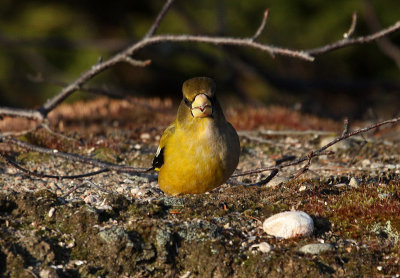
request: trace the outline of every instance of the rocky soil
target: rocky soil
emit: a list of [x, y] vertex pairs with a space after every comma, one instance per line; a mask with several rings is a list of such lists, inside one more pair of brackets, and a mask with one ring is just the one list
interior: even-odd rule
[[[308, 172], [294, 179], [302, 165], [285, 168], [269, 184], [261, 186], [249, 185], [267, 176], [268, 172], [230, 180], [219, 188], [205, 194], [177, 197], [165, 196], [158, 186], [156, 172], [136, 175], [123, 173], [109, 172], [86, 178], [70, 180], [40, 178], [29, 176], [0, 159], [0, 276], [5, 277], [267, 277], [319, 277], [400, 276], [400, 166], [399, 129], [394, 125], [369, 134], [351, 138], [332, 147], [333, 155], [314, 158]], [[114, 163], [143, 167], [150, 166], [161, 132], [174, 117], [175, 108], [169, 101], [151, 100], [115, 101], [99, 99], [90, 102], [62, 106], [50, 115], [50, 131], [42, 128], [16, 137], [36, 145], [91, 157]], [[240, 133], [242, 151], [238, 171], [274, 165], [278, 160], [290, 156], [300, 157], [328, 142], [341, 132], [341, 123], [304, 115], [281, 108], [250, 108], [239, 107], [226, 109], [228, 117]], [[7, 144], [0, 144], [0, 149], [8, 154], [22, 166], [33, 171], [62, 175], [78, 174], [99, 169], [90, 166], [24, 150]], [[312, 216], [315, 224], [314, 233], [308, 237], [289, 239], [280, 239], [266, 234], [262, 229], [262, 222], [271, 215], [288, 210], [301, 210]], [[32, 127], [33, 123], [4, 118], [0, 124], [2, 132]], [[360, 128], [371, 123], [355, 123]]]

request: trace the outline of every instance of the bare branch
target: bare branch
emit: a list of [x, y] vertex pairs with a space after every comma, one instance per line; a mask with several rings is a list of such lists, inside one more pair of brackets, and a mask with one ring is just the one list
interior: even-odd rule
[[396, 23], [375, 33], [371, 34], [367, 36], [362, 36], [351, 39], [343, 39], [339, 41], [320, 47], [304, 51], [308, 54], [314, 56], [323, 54], [334, 50], [352, 45], [368, 43], [374, 41], [383, 37], [400, 29], [400, 21], [397, 21]]
[[263, 20], [255, 35], [251, 38], [213, 37], [209, 36], [181, 35], [161, 35], [155, 36], [153, 35], [170, 6], [174, 0], [167, 0], [152, 26], [145, 36], [139, 41], [104, 61], [100, 61], [84, 72], [74, 81], [65, 87], [55, 96], [47, 101], [43, 106], [36, 110], [32, 110], [5, 108], [0, 108], [0, 115], [6, 115], [32, 118], [41, 121], [47, 117], [48, 113], [75, 91], [81, 89], [84, 84], [100, 73], [113, 66], [119, 63], [127, 62], [135, 66], [148, 66], [151, 60], [141, 61], [134, 60], [132, 57], [138, 51], [148, 46], [163, 43], [171, 43], [188, 42], [203, 43], [217, 45], [228, 45], [253, 48], [268, 53], [273, 57], [276, 55], [281, 55], [308, 61], [314, 61], [314, 55], [319, 55], [333, 50], [351, 45], [370, 42], [378, 39], [400, 29], [400, 21], [391, 26], [373, 34], [363, 37], [359, 37], [351, 39], [343, 39], [333, 43], [317, 48], [309, 50], [294, 50], [255, 42], [254, 39], [257, 38], [264, 28], [267, 20], [268, 10], [264, 13]]
[[171, 5], [173, 4], [174, 0], [167, 0], [163, 7], [156, 18], [156, 19], [149, 30], [145, 35], [144, 38], [152, 37], [158, 28], [167, 11], [168, 11]]
[[381, 126], [385, 125], [398, 123], [400, 121], [400, 117], [392, 119], [377, 123], [368, 127], [363, 128], [350, 132], [344, 133], [340, 136], [330, 142], [319, 149], [315, 151], [313, 151], [309, 154], [291, 162], [279, 165], [280, 166], [274, 166], [256, 169], [234, 174], [230, 177], [235, 177], [242, 176], [259, 173], [267, 171], [279, 170], [290, 166], [294, 166], [299, 164], [305, 161], [307, 161], [314, 157], [324, 155], [330, 155], [334, 153], [327, 150], [328, 148], [337, 143], [350, 137], [360, 134], [364, 133], [371, 130], [376, 129]]
[[357, 14], [355, 11], [352, 16], [352, 21], [348, 31], [345, 33], [344, 33], [343, 37], [346, 39], [350, 38], [354, 32], [356, 27], [357, 21]]
[[319, 135], [326, 135], [333, 134], [333, 132], [331, 131], [311, 130], [260, 130], [259, 132], [262, 134], [266, 135], [279, 136], [300, 136]]
[[220, 45], [243, 46], [252, 48], [260, 50], [268, 53], [273, 56], [273, 55], [277, 54], [291, 57], [301, 59], [308, 61], [312, 61], [315, 59], [310, 55], [303, 51], [292, 50], [290, 49], [272, 46], [270, 45], [253, 42], [251, 38], [214, 37], [210, 36], [184, 35], [157, 35], [140, 41], [126, 50], [124, 53], [127, 55], [131, 55], [141, 49], [145, 47], [150, 45], [168, 42], [189, 42], [204, 43], [216, 45]]
[[127, 56], [125, 56], [123, 60], [128, 63], [132, 65], [134, 67], [143, 67], [147, 66], [151, 64], [151, 60], [147, 60], [143, 61], [132, 59], [131, 57]]
[[293, 180], [297, 178], [308, 171], [311, 164], [311, 161], [313, 157], [313, 152], [311, 152], [306, 156], [308, 157], [308, 161], [307, 161], [306, 165], [303, 166], [296, 174], [293, 178], [290, 179]]
[[253, 41], [257, 40], [258, 38], [261, 34], [265, 28], [269, 13], [269, 9], [266, 9], [266, 11], [264, 13], [262, 21], [259, 27], [256, 32], [252, 38]]
[[0, 115], [4, 115], [16, 117], [22, 117], [39, 121], [39, 122], [43, 120], [44, 118], [42, 114], [39, 111], [31, 109], [12, 108], [6, 107], [0, 107]]
[[27, 150], [47, 154], [56, 157], [60, 157], [67, 160], [80, 162], [85, 164], [89, 164], [95, 166], [119, 172], [136, 173], [144, 173], [150, 170], [146, 168], [138, 168], [122, 165], [118, 165], [86, 157], [77, 154], [67, 153], [52, 149], [37, 146], [12, 138], [6, 137], [8, 138], [0, 138], [0, 142], [2, 142], [17, 146]]
[[106, 172], [111, 171], [108, 169], [103, 169], [96, 171], [88, 173], [76, 175], [51, 175], [43, 173], [34, 172], [27, 169], [21, 166], [6, 155], [0, 152], [0, 156], [4, 158], [8, 163], [17, 169], [31, 176], [35, 176], [41, 178], [45, 178], [66, 179], [76, 179], [97, 175]]

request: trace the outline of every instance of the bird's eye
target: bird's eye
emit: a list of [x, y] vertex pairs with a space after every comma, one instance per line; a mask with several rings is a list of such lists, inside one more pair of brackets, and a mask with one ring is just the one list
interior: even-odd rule
[[193, 103], [186, 98], [184, 98], [185, 105], [189, 107], [190, 108], [191, 108], [191, 104]]

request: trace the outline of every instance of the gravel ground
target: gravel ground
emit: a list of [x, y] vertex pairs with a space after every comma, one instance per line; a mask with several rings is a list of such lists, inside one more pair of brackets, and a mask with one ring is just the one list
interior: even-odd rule
[[[109, 172], [82, 179], [65, 180], [30, 177], [0, 159], [0, 275], [7, 277], [174, 277], [270, 277], [369, 276], [400, 276], [399, 256], [400, 222], [400, 188], [399, 183], [400, 159], [398, 130], [392, 127], [375, 134], [353, 137], [332, 147], [333, 155], [314, 158], [308, 172], [294, 179], [302, 165], [285, 168], [269, 184], [261, 186], [248, 185], [268, 176], [268, 172], [229, 180], [226, 184], [206, 194], [175, 197], [166, 196], [158, 187], [156, 173], [132, 174]], [[91, 123], [91, 129], [65, 132], [69, 124], [71, 131], [77, 123], [71, 122], [51, 127], [57, 134], [41, 129], [18, 138], [34, 144], [116, 163], [147, 168], [151, 163], [162, 130], [170, 116], [159, 125], [141, 122], [140, 127], [124, 125], [113, 120]], [[289, 156], [301, 157], [334, 139], [334, 129], [320, 131], [317, 118], [312, 126], [293, 127], [290, 123], [283, 123], [278, 130], [275, 126], [253, 126], [252, 130], [239, 130], [241, 141], [241, 155], [238, 171], [274, 165], [278, 159]], [[95, 167], [22, 150], [2, 143], [0, 147], [22, 166], [33, 171], [62, 175], [70, 175], [99, 170]], [[301, 210], [312, 216], [315, 224], [314, 233], [309, 237], [284, 240], [265, 234], [262, 229], [262, 221], [274, 214], [290, 210]], [[310, 118], [294, 113], [299, 122]], [[239, 127], [231, 110], [232, 123]], [[264, 112], [246, 114], [249, 118]], [[111, 126], [105, 133], [100, 127]]]

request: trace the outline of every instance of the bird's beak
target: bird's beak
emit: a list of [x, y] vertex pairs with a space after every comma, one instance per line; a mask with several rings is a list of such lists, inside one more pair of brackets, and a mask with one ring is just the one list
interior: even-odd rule
[[204, 94], [200, 94], [195, 97], [195, 98], [192, 104], [191, 112], [192, 112], [193, 117], [197, 117], [201, 118], [211, 116], [213, 111], [211, 102], [208, 97]]

